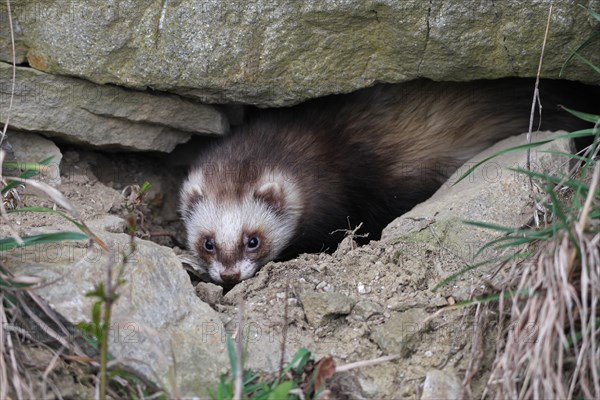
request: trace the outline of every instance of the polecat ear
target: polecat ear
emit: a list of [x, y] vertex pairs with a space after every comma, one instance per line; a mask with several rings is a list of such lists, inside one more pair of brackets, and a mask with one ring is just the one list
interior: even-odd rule
[[196, 205], [204, 200], [203, 186], [204, 184], [204, 175], [202, 169], [197, 169], [192, 171], [184, 183], [180, 193], [180, 212], [185, 215], [187, 213], [191, 212]]
[[284, 206], [284, 196], [282, 188], [279, 183], [275, 182], [269, 182], [265, 183], [253, 193], [255, 198], [265, 202], [270, 206], [276, 210], [282, 210]]
[[202, 193], [199, 188], [194, 187], [186, 194], [187, 196], [185, 202], [186, 200], [186, 205], [191, 209], [196, 204], [201, 202], [204, 198], [203, 194]]
[[204, 196], [201, 191], [200, 187], [190, 184], [186, 184], [183, 188], [180, 197], [180, 212], [185, 216], [190, 214], [196, 205], [204, 200]]

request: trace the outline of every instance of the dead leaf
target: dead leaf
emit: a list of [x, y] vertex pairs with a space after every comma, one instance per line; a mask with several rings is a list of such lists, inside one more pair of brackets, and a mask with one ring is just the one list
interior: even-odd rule
[[322, 385], [324, 385], [326, 380], [332, 377], [336, 370], [336, 365], [334, 359], [330, 355], [319, 360], [316, 365], [315, 376], [315, 385], [314, 387], [316, 392]]

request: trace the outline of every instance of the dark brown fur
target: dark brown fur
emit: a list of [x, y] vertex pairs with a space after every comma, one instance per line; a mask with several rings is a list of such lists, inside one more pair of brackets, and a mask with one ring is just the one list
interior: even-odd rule
[[[279, 258], [288, 257], [303, 252], [333, 250], [344, 234], [333, 231], [353, 228], [363, 222], [361, 233], [369, 233], [369, 239], [377, 239], [386, 224], [428, 197], [460, 166], [471, 157], [500, 139], [527, 131], [534, 81], [506, 79], [465, 83], [442, 83], [420, 80], [398, 85], [380, 85], [345, 95], [330, 96], [290, 108], [256, 111], [245, 125], [234, 130], [231, 136], [201, 155], [198, 167], [204, 171], [207, 187], [222, 201], [238, 196], [252, 188], [265, 170], [274, 165], [299, 184], [303, 198], [302, 218], [293, 239]], [[542, 129], [574, 129], [582, 127], [580, 121], [557, 109], [558, 100], [571, 87], [563, 82], [543, 82], [540, 88], [544, 108]]]

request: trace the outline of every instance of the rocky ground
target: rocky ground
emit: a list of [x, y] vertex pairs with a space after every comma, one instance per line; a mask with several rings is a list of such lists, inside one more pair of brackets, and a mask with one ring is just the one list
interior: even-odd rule
[[[177, 213], [177, 186], [185, 173], [180, 156], [173, 158], [147, 153], [110, 153], [84, 150], [74, 146], [61, 146], [61, 183], [57, 186], [99, 236], [118, 248], [127, 247], [123, 205], [130, 186], [149, 181], [152, 186], [145, 206], [138, 208], [140, 224], [136, 262], [126, 272], [127, 283], [113, 317], [118, 326], [135, 326], [136, 346], [123, 339], [111, 349], [120, 359], [142, 359], [147, 365], [131, 364], [145, 373], [165, 374], [174, 357], [178, 365], [178, 382], [183, 394], [199, 394], [227, 368], [224, 346], [225, 333], [235, 332], [241, 308], [248, 345], [247, 367], [268, 371], [278, 370], [282, 352], [288, 361], [299, 347], [306, 347], [317, 357], [332, 355], [338, 366], [388, 355], [398, 355], [397, 360], [351, 370], [337, 377], [337, 393], [349, 393], [351, 398], [417, 398], [458, 397], [462, 389], [482, 393], [497, 342], [493, 324], [484, 326], [474, 307], [452, 307], [456, 302], [489, 292], [495, 269], [486, 266], [465, 274], [435, 292], [431, 289], [447, 276], [481, 260], [473, 257], [478, 248], [493, 237], [489, 232], [462, 224], [463, 219], [483, 220], [518, 227], [529, 219], [531, 199], [526, 181], [502, 169], [508, 165], [523, 164], [523, 155], [507, 155], [455, 186], [447, 184], [430, 199], [390, 225], [384, 232], [382, 240], [358, 248], [349, 236], [333, 254], [306, 254], [288, 262], [268, 264], [253, 278], [224, 293], [222, 287], [199, 281], [195, 274], [185, 274], [176, 254], [182, 254], [183, 232]], [[105, 264], [90, 257], [90, 249], [64, 257], [38, 248], [27, 253], [6, 253], [2, 260], [18, 273], [41, 276], [54, 283], [40, 288], [38, 292], [71, 321], [89, 319], [89, 302], [81, 295], [103, 276]], [[27, 213], [14, 215], [12, 222], [21, 235], [66, 228], [65, 220], [50, 214]], [[43, 205], [52, 207], [52, 202], [43, 195], [27, 189], [19, 192], [22, 206]], [[534, 161], [541, 169], [565, 168], [558, 156], [534, 154]], [[211, 369], [197, 370], [201, 360], [210, 360]], [[516, 145], [523, 137], [510, 139], [503, 146]], [[554, 149], [568, 150], [568, 143], [559, 142]]]
[[[242, 120], [243, 104], [264, 107], [290, 105], [327, 94], [348, 92], [378, 82], [403, 82], [417, 77], [453, 81], [537, 75], [542, 40], [546, 49], [541, 76], [599, 83], [584, 61], [565, 63], [576, 47], [586, 59], [597, 65], [600, 53], [580, 46], [595, 33], [596, 21], [588, 11], [569, 0], [554, 1], [552, 18], [547, 19], [548, 5], [517, 2], [380, 2], [287, 2], [257, 1], [248, 7], [218, 0], [105, 4], [91, 1], [70, 4], [54, 0], [0, 6], [0, 15], [12, 17], [12, 24], [0, 24], [0, 120], [14, 130], [43, 133], [45, 137], [8, 131], [16, 161], [38, 161], [53, 154], [53, 165], [39, 178], [61, 190], [87, 224], [111, 249], [109, 253], [88, 242], [50, 244], [0, 252], [0, 261], [18, 275], [35, 275], [44, 280], [35, 292], [71, 322], [90, 320], [92, 300], [85, 296], [131, 248], [124, 220], [132, 209], [138, 222], [136, 249], [127, 266], [124, 285], [113, 313], [114, 333], [111, 352], [120, 361], [144, 373], [175, 397], [205, 394], [228, 368], [225, 334], [235, 332], [241, 311], [248, 342], [246, 366], [273, 372], [300, 347], [306, 347], [317, 357], [332, 355], [338, 366], [391, 355], [395, 360], [350, 370], [338, 376], [333, 387], [340, 398], [455, 398], [481, 395], [487, 382], [490, 365], [506, 331], [498, 333], [484, 306], [457, 306], [458, 302], [496, 291], [494, 283], [503, 270], [488, 264], [472, 270], [435, 291], [436, 285], [454, 273], [497, 254], [490, 249], [478, 255], [478, 249], [494, 237], [494, 233], [463, 224], [466, 219], [519, 227], [531, 220], [535, 191], [526, 179], [506, 170], [508, 166], [524, 165], [524, 154], [513, 154], [488, 162], [468, 179], [453, 187], [456, 175], [429, 200], [389, 225], [380, 241], [357, 248], [349, 236], [334, 254], [309, 254], [287, 262], [269, 264], [253, 278], [228, 291], [200, 279], [202, 274], [186, 264], [182, 226], [177, 213], [178, 186], [197, 147], [206, 143], [200, 136], [220, 137]], [[47, 351], [31, 348], [20, 356], [31, 369], [32, 382], [45, 380], [46, 384], [35, 388], [35, 397], [91, 398], [95, 377], [78, 363], [54, 358]], [[18, 213], [0, 225], [0, 239], [9, 236], [8, 225], [23, 235], [77, 229], [59, 216], [48, 213]], [[41, 192], [24, 187], [7, 198], [7, 207], [58, 206]], [[569, 164], [557, 155], [534, 153], [533, 165], [540, 170], [563, 170]], [[152, 186], [142, 205], [127, 209], [128, 196], [147, 180]], [[551, 149], [569, 152], [569, 143], [559, 142]], [[508, 146], [523, 142], [523, 137], [502, 144]], [[548, 20], [551, 24], [546, 42], [543, 36]]]

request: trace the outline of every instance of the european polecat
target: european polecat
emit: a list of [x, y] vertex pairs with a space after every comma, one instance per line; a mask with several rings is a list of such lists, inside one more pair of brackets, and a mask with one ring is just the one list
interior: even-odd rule
[[[504, 80], [463, 83], [438, 83], [422, 80], [396, 85], [382, 84], [346, 95], [333, 95], [288, 108], [258, 111], [246, 124], [234, 130], [230, 136], [202, 153], [183, 186], [181, 193], [181, 212], [187, 232], [188, 244], [215, 282], [232, 284], [251, 277], [267, 262], [305, 252], [333, 250], [344, 235], [342, 231], [362, 224], [361, 232], [368, 233], [370, 239], [378, 239], [383, 228], [392, 220], [428, 197], [460, 166], [471, 157], [500, 139], [527, 131], [533, 91], [532, 80]], [[549, 86], [553, 94], [564, 82], [543, 82], [540, 88], [544, 105], [542, 129], [573, 129], [579, 122], [555, 107], [561, 97], [550, 96], [545, 90]]]

